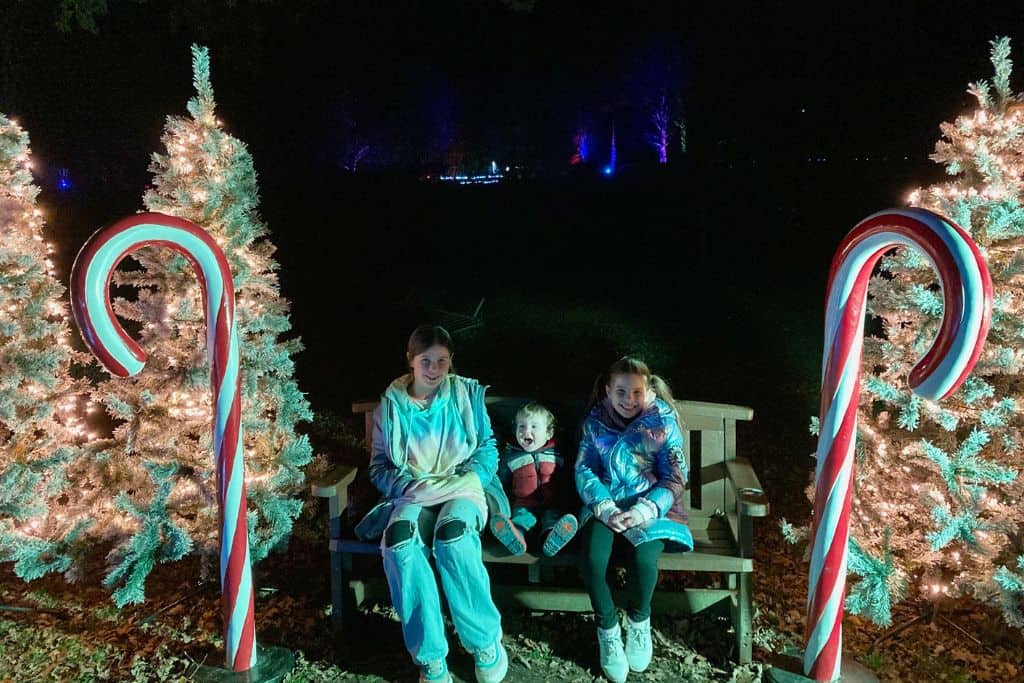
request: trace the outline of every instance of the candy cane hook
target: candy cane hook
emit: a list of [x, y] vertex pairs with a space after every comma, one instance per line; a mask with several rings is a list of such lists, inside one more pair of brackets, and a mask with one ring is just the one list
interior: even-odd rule
[[881, 211], [860, 222], [844, 239], [834, 257], [830, 271], [825, 317], [820, 433], [818, 441], [812, 550], [808, 592], [808, 618], [803, 672], [817, 681], [833, 681], [840, 676], [842, 620], [846, 575], [852, 476], [867, 287], [875, 263], [892, 247], [909, 246], [922, 252], [940, 276], [945, 305], [940, 330], [931, 348], [915, 366], [908, 377], [911, 389], [921, 397], [937, 400], [951, 395], [964, 381], [980, 355], [991, 320], [992, 284], [986, 263], [969, 234], [951, 221], [924, 209], [912, 208]]
[[111, 373], [122, 378], [139, 373], [145, 364], [146, 354], [118, 323], [109, 299], [109, 285], [114, 269], [125, 256], [146, 246], [165, 246], [179, 253], [192, 264], [202, 287], [206, 319], [214, 420], [213, 427], [214, 460], [217, 476], [220, 523], [220, 567], [227, 665], [235, 671], [248, 671], [256, 665], [253, 591], [247, 534], [246, 500], [240, 409], [239, 355], [234, 315], [234, 292], [231, 272], [223, 252], [208, 233], [190, 221], [156, 213], [143, 213], [125, 218], [94, 233], [79, 252], [73, 267], [71, 284], [72, 312], [86, 344]]

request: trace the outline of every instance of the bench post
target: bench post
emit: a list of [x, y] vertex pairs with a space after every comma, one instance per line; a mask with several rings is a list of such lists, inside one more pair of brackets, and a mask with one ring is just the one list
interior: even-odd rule
[[343, 515], [348, 505], [348, 487], [355, 478], [357, 471], [354, 466], [341, 466], [327, 483], [314, 483], [311, 488], [313, 496], [328, 499], [328, 536], [330, 559], [330, 573], [332, 608], [331, 613], [331, 625], [335, 643], [340, 636], [343, 624], [343, 597], [345, 588], [344, 579], [345, 559], [341, 550], [343, 531]]
[[752, 621], [752, 578], [750, 573], [740, 573], [735, 575], [736, 602], [732, 611], [732, 616], [736, 633], [738, 663], [742, 665], [751, 663], [752, 657], [753, 626]]
[[329, 536], [331, 593], [332, 605], [331, 620], [333, 639], [336, 643], [340, 636], [342, 628], [343, 590], [344, 580], [343, 561], [339, 547], [342, 537], [342, 524], [341, 511], [345, 508], [339, 504], [338, 495], [329, 497]]
[[[752, 575], [748, 573], [741, 573], [736, 575], [736, 604], [732, 614], [737, 640], [737, 659], [740, 664], [749, 664], [752, 660], [753, 620], [752, 599]], [[753, 518], [749, 515], [744, 513], [742, 505], [737, 505], [738, 519], [738, 528], [737, 549], [741, 558], [753, 558]]]

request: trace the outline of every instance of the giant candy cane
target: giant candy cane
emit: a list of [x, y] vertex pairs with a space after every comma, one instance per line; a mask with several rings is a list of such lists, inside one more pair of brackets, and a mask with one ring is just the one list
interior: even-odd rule
[[222, 250], [207, 232], [187, 220], [155, 213], [144, 213], [125, 218], [94, 233], [80, 251], [73, 266], [71, 286], [73, 313], [86, 344], [112, 374], [123, 377], [137, 374], [145, 365], [146, 355], [117, 322], [108, 296], [110, 277], [118, 264], [127, 254], [147, 246], [167, 246], [190, 261], [201, 283], [205, 305], [214, 417], [213, 442], [220, 511], [220, 567], [227, 666], [235, 671], [248, 671], [256, 665], [254, 606], [246, 517], [246, 494], [240, 417], [239, 356], [234, 315], [234, 292], [231, 272]]
[[817, 452], [814, 529], [808, 595], [808, 620], [803, 672], [817, 681], [833, 681], [840, 675], [842, 621], [846, 574], [852, 475], [867, 286], [874, 265], [890, 248], [903, 245], [921, 250], [939, 274], [944, 298], [944, 310], [940, 330], [931, 348], [909, 373], [909, 385], [918, 396], [937, 400], [947, 397], [961, 385], [979, 357], [991, 321], [992, 285], [985, 261], [969, 235], [957, 225], [930, 211], [914, 208], [883, 211], [866, 218], [847, 235], [834, 256], [829, 277], [825, 322], [820, 430]]

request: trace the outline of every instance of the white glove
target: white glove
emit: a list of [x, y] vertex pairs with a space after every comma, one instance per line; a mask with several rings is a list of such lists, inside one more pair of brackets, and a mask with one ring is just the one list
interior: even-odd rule
[[594, 506], [593, 511], [596, 518], [604, 524], [609, 525], [609, 521], [613, 515], [619, 512], [618, 506], [611, 499], [605, 499]]
[[647, 522], [655, 519], [660, 516], [660, 511], [656, 504], [648, 498], [640, 497], [631, 508], [631, 511], [640, 516], [642, 522]]
[[644, 498], [640, 498], [632, 507], [622, 513], [613, 523], [616, 523], [625, 530], [643, 526], [658, 516], [657, 508], [654, 504]]

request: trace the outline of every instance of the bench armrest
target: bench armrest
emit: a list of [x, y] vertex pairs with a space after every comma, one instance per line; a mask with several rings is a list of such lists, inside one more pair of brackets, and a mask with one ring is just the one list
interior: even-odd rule
[[348, 487], [355, 479], [358, 471], [357, 467], [350, 465], [342, 465], [331, 471], [320, 481], [312, 483], [311, 490], [313, 497], [329, 498], [329, 514], [332, 519], [338, 518], [348, 504]]
[[755, 517], [766, 517], [769, 512], [769, 502], [749, 461], [740, 458], [725, 462], [728, 479], [735, 489], [740, 514]]

